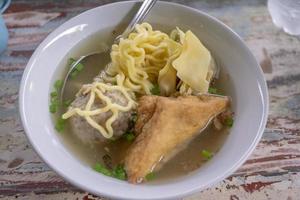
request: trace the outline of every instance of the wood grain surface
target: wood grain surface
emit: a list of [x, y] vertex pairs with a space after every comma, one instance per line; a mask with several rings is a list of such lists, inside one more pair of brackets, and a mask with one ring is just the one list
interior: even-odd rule
[[[267, 126], [262, 139], [251, 156], [242, 167], [237, 170], [232, 176], [210, 188], [185, 199], [191, 200], [202, 199], [234, 200], [243, 199], [272, 199], [285, 200], [300, 199], [300, 39], [286, 34], [273, 25], [264, 0], [174, 0], [174, 2], [187, 5], [206, 12], [218, 18], [235, 30], [246, 42], [260, 63], [267, 80], [270, 98], [270, 111]], [[13, 0], [12, 4], [3, 15], [9, 29], [10, 37], [7, 50], [0, 57], [0, 199], [44, 199], [48, 200], [57, 199], [67, 200], [72, 199], [104, 199], [87, 193], [73, 186], [66, 182], [54, 172], [39, 158], [30, 145], [25, 135], [18, 113], [18, 91], [22, 74], [28, 60], [39, 43], [54, 29], [70, 18], [88, 9], [115, 1], [111, 0], [60, 0], [53, 1], [45, 0], [41, 1], [33, 0]]]

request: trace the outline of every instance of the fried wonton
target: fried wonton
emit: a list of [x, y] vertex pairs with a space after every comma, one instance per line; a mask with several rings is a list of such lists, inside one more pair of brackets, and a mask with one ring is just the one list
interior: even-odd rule
[[192, 139], [204, 129], [209, 121], [216, 116], [227, 109], [229, 105], [229, 97], [205, 95], [199, 96], [182, 96], [176, 97], [146, 96], [142, 97], [139, 102], [138, 113], [138, 118], [135, 126], [135, 130], [138, 135], [135, 141], [129, 149], [125, 158], [125, 168], [127, 172], [129, 182], [134, 183], [138, 183], [142, 182], [146, 175], [154, 170], [158, 163], [172, 153], [181, 146]]

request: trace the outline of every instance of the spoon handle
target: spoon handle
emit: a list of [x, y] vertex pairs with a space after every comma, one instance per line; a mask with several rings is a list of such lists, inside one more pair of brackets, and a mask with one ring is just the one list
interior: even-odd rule
[[124, 32], [115, 39], [115, 43], [119, 43], [117, 42], [121, 39], [119, 38], [127, 38], [130, 33], [134, 30], [136, 24], [141, 23], [157, 1], [158, 0], [144, 0], [141, 6], [136, 14], [127, 27]]

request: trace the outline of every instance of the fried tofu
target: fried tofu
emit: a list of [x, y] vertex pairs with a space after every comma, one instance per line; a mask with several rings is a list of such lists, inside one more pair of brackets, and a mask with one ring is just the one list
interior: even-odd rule
[[135, 126], [135, 133], [138, 134], [142, 132], [143, 127], [150, 119], [152, 117], [155, 110], [157, 99], [158, 96], [154, 96], [150, 95], [152, 96], [145, 96], [140, 99], [138, 105], [139, 105], [137, 109], [138, 117]]
[[128, 177], [128, 181], [135, 184], [143, 181], [147, 174], [155, 170], [155, 169], [160, 162], [169, 155], [174, 153], [178, 148], [195, 137], [202, 129], [206, 127], [208, 121], [227, 109], [229, 105], [229, 98], [219, 96], [203, 95], [201, 96], [181, 96], [177, 97], [145, 96], [140, 98], [138, 110], [138, 118], [135, 126], [135, 130], [138, 135], [135, 141], [129, 149], [125, 158], [125, 167]]

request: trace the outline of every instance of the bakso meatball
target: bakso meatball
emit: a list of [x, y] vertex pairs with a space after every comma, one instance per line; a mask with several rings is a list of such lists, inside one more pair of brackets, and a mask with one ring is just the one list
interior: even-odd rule
[[[85, 118], [78, 115], [74, 115], [69, 119], [71, 131], [84, 143], [89, 143], [97, 141], [103, 141], [107, 140], [98, 130], [93, 127], [87, 122]], [[117, 138], [124, 134], [128, 128], [128, 125], [133, 111], [122, 112], [120, 111], [116, 120], [112, 123], [113, 133], [113, 138]], [[108, 97], [113, 101], [111, 102], [124, 106], [128, 103], [126, 98], [118, 91], [107, 91], [103, 94]], [[77, 108], [84, 109], [89, 99], [89, 94], [85, 95], [79, 92], [77, 95], [75, 100], [71, 104], [70, 108]], [[107, 120], [111, 117], [112, 113], [111, 111], [106, 112], [102, 113], [90, 117], [98, 124], [105, 128], [105, 124]], [[103, 102], [100, 99], [96, 98], [91, 110], [97, 109], [101, 108], [105, 106]]]

